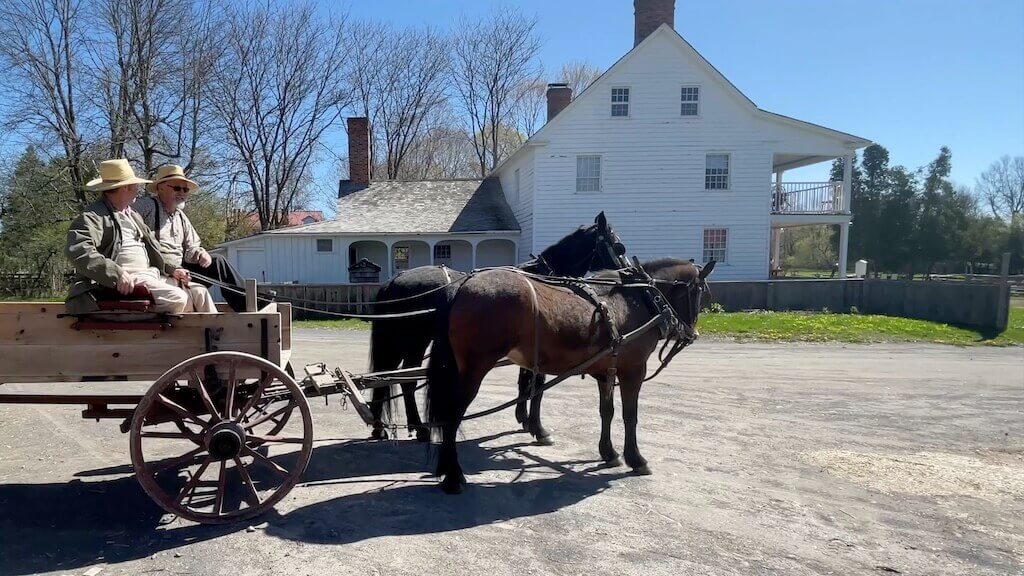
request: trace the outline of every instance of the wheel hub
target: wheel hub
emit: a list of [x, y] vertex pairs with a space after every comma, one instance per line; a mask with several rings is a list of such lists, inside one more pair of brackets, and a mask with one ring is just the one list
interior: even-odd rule
[[206, 442], [207, 449], [213, 459], [219, 461], [223, 461], [232, 459], [240, 454], [245, 442], [246, 437], [242, 428], [233, 422], [223, 422], [214, 426], [207, 435]]

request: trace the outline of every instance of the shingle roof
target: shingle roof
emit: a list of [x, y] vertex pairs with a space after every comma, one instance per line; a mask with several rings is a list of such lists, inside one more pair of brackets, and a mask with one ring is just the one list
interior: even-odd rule
[[354, 185], [346, 180], [342, 182], [339, 191], [337, 219], [292, 228], [275, 230], [266, 233], [313, 234], [340, 233], [435, 233], [497, 231], [519, 231], [520, 227], [503, 194], [500, 181], [495, 178], [465, 180], [397, 181], [373, 182], [367, 186]]

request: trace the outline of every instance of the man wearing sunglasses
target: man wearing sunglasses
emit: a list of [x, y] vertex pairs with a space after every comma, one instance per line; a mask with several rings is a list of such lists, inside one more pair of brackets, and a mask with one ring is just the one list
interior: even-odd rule
[[[187, 270], [233, 284], [238, 284], [237, 278], [226, 261], [220, 258], [216, 261], [201, 245], [199, 236], [183, 209], [191, 192], [198, 188], [198, 184], [187, 178], [181, 166], [170, 164], [158, 167], [151, 183], [145, 186], [152, 195], [138, 198], [133, 205], [133, 209], [140, 214], [148, 227], [152, 230], [156, 240], [160, 243], [168, 261]], [[190, 301], [196, 312], [218, 312], [206, 287], [191, 279], [184, 287], [190, 294]], [[224, 291], [225, 298], [236, 311], [235, 295]], [[244, 295], [241, 303], [244, 311]]]

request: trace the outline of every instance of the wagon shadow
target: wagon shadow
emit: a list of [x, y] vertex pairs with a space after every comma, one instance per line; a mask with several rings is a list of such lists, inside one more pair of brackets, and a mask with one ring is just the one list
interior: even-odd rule
[[[457, 506], [437, 489], [435, 481], [422, 473], [429, 467], [425, 445], [407, 441], [394, 442], [347, 441], [316, 447], [308, 470], [292, 494], [299, 494], [304, 486], [367, 483], [367, 490], [308, 505], [283, 515], [273, 511], [257, 519], [227, 526], [164, 526], [165, 513], [148, 498], [131, 475], [95, 481], [30, 484], [0, 484], [0, 576], [53, 571], [73, 571], [97, 564], [115, 564], [154, 556], [153, 569], [165, 566], [171, 550], [246, 530], [249, 525], [267, 522], [266, 533], [275, 537], [306, 542], [347, 543], [383, 535], [421, 534], [447, 531], [551, 512], [603, 491], [619, 474], [609, 472], [595, 475], [570, 471], [564, 465], [586, 462], [548, 462], [522, 449], [526, 442], [483, 446], [505, 434], [461, 441], [459, 453], [469, 470], [519, 471], [521, 476], [531, 468], [555, 469], [550, 477], [523, 482], [472, 485], [460, 498]], [[131, 472], [128, 466], [79, 472], [80, 477]], [[382, 490], [379, 476], [415, 474], [414, 479], [395, 479], [395, 485]]]

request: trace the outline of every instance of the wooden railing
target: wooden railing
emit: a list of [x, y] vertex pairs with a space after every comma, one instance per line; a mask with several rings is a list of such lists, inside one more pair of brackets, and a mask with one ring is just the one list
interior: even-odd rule
[[772, 199], [771, 210], [773, 214], [844, 214], [843, 182], [834, 181], [832, 182], [784, 182], [780, 185], [772, 183]]

